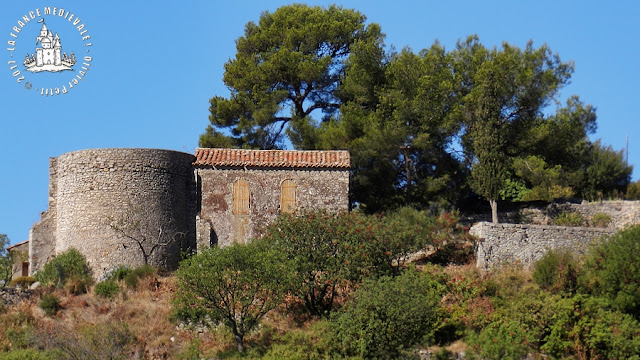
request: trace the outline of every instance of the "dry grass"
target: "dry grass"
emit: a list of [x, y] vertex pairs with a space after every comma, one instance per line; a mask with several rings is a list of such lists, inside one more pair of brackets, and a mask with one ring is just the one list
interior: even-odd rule
[[[97, 297], [90, 293], [76, 296], [62, 291], [53, 291], [60, 300], [62, 309], [54, 317], [49, 317], [38, 305], [39, 297], [37, 296], [16, 306], [6, 308], [5, 313], [0, 315], [0, 328], [30, 329], [29, 341], [35, 340], [40, 342], [50, 338], [49, 344], [38, 344], [43, 347], [75, 346], [75, 340], [82, 340], [81, 336], [73, 338], [76, 334], [98, 338], [89, 340], [99, 340], [99, 336], [91, 333], [94, 329], [103, 330], [124, 328], [131, 339], [130, 358], [159, 359], [168, 359], [173, 358], [187, 347], [194, 336], [191, 332], [179, 330], [176, 325], [170, 321], [172, 295], [176, 287], [175, 278], [171, 277], [158, 278], [152, 277], [141, 279], [137, 290], [125, 290], [112, 300]], [[6, 331], [0, 331], [0, 352], [27, 346], [29, 344], [16, 344], [14, 339], [9, 338]], [[208, 334], [201, 339], [205, 347], [212, 347], [209, 343], [215, 343], [221, 340], [213, 334]], [[66, 338], [70, 344], [59, 344]]]

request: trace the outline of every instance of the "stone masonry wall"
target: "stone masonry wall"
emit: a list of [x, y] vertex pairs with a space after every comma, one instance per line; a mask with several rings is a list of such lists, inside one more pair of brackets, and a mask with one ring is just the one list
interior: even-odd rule
[[[59, 254], [73, 246], [85, 255], [96, 278], [118, 265], [138, 266], [143, 264], [143, 257], [135, 242], [118, 234], [109, 224], [121, 221], [121, 227], [132, 233], [139, 229], [154, 237], [162, 230], [161, 243], [170, 238], [175, 239], [169, 245], [157, 247], [150, 260], [151, 265], [174, 270], [178, 265], [181, 247], [195, 248], [195, 186], [192, 167], [193, 155], [174, 151], [153, 149], [91, 149], [62, 154], [56, 161], [57, 181], [53, 181], [53, 202], [55, 206], [55, 253]], [[46, 245], [47, 239], [34, 234], [31, 249]], [[38, 271], [44, 263], [36, 262], [31, 271]]]
[[[608, 227], [612, 229], [621, 229], [627, 226], [640, 223], [640, 201], [614, 200], [616, 201], [587, 202], [577, 203], [568, 202], [560, 203], [553, 203], [538, 207], [526, 206], [516, 210], [501, 212], [499, 214], [499, 221], [502, 223], [523, 223], [541, 225], [552, 225], [554, 218], [564, 211], [575, 212], [580, 213], [587, 223], [591, 223], [591, 220], [595, 214], [600, 213], [608, 214], [612, 220]], [[481, 221], [491, 221], [491, 216], [488, 212], [484, 214], [475, 214], [463, 220], [469, 223], [473, 223]]]
[[[339, 211], [348, 209], [349, 177], [349, 169], [337, 170], [293, 169], [280, 169], [266, 168], [255, 169], [232, 168], [222, 169], [200, 168], [196, 170], [199, 191], [202, 197], [200, 207], [199, 233], [210, 234], [210, 238], [198, 239], [199, 243], [206, 244], [211, 243], [223, 246], [234, 243], [245, 243], [248, 239], [259, 236], [259, 230], [274, 219], [280, 211], [280, 203], [281, 185], [284, 180], [293, 180], [296, 185], [296, 209]], [[239, 179], [244, 179], [249, 183], [250, 199], [249, 215], [233, 214], [233, 183]]]
[[40, 269], [55, 256], [56, 230], [56, 219], [57, 175], [57, 158], [49, 158], [49, 175], [48, 204], [48, 209], [42, 213], [40, 221], [31, 228], [29, 234], [29, 264], [31, 274]]
[[533, 265], [547, 251], [551, 249], [565, 249], [577, 254], [584, 254], [589, 244], [600, 239], [604, 236], [613, 234], [617, 231], [613, 229], [538, 225], [504, 224], [494, 224], [486, 222], [481, 222], [476, 224], [471, 228], [470, 233], [478, 238], [476, 253], [476, 267], [485, 270], [504, 264], [520, 264], [526, 267]]
[[621, 229], [627, 226], [640, 223], [640, 201], [626, 201], [621, 200], [617, 201], [587, 202], [579, 204], [567, 204], [573, 210], [580, 213], [586, 220], [591, 219], [596, 213], [604, 213], [610, 215], [612, 219], [609, 227], [613, 229]]

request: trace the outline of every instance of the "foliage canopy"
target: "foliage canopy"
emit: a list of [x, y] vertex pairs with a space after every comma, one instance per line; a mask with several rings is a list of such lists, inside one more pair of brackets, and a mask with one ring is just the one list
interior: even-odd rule
[[365, 24], [366, 18], [359, 12], [335, 6], [324, 8], [295, 4], [262, 14], [258, 23], [247, 23], [244, 35], [237, 40], [236, 56], [225, 65], [224, 83], [232, 90], [229, 98], [214, 96], [210, 102], [210, 125], [200, 139], [200, 147], [282, 148], [291, 143], [295, 149], [349, 149], [352, 159], [352, 203], [369, 214], [409, 206], [420, 210], [456, 207], [474, 194], [488, 199], [495, 213], [498, 200], [520, 201], [545, 200], [577, 196], [593, 199], [621, 194], [630, 180], [631, 167], [624, 163], [619, 153], [587, 138], [596, 131], [596, 109], [572, 95], [563, 107], [559, 101], [560, 90], [569, 83], [574, 70], [573, 62], [564, 62], [545, 44], [536, 48], [531, 41], [523, 49], [504, 42], [500, 47], [486, 48], [475, 34], [459, 42], [449, 51], [437, 42], [417, 53], [406, 47], [398, 52], [384, 48], [384, 36], [376, 23]]

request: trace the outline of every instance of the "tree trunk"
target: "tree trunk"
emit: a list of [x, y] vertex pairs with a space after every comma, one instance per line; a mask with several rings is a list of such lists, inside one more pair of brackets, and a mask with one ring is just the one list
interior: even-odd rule
[[235, 331], [234, 332], [234, 339], [236, 343], [238, 352], [243, 353], [244, 353], [244, 351], [243, 336], [242, 336]]
[[492, 223], [494, 224], [498, 224], [499, 223], [498, 218], [498, 211], [497, 200], [489, 200], [491, 208], [492, 219]]

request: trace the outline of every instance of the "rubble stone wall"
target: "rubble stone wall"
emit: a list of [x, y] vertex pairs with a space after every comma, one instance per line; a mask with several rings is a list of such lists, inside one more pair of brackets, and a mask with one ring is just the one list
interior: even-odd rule
[[[221, 246], [237, 243], [245, 243], [250, 239], [260, 236], [260, 230], [280, 213], [281, 184], [286, 180], [292, 180], [296, 184], [295, 195], [296, 210], [311, 210], [324, 209], [334, 212], [348, 210], [349, 176], [349, 169], [316, 169], [230, 168], [224, 169], [196, 168], [198, 187], [201, 193], [200, 214], [200, 233], [211, 237], [197, 240], [199, 244], [217, 244]], [[242, 179], [249, 183], [249, 214], [233, 214], [233, 183]], [[208, 227], [202, 222], [209, 223]]]
[[573, 227], [542, 225], [508, 224], [494, 224], [487, 222], [481, 222], [476, 224], [471, 228], [470, 233], [478, 238], [476, 253], [476, 266], [483, 270], [488, 270], [494, 267], [506, 264], [520, 264], [526, 267], [533, 265], [546, 252], [551, 249], [558, 250], [568, 250], [576, 254], [584, 254], [590, 244], [601, 239], [605, 236], [614, 234], [617, 230], [608, 228]]

